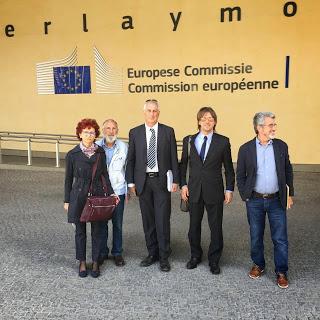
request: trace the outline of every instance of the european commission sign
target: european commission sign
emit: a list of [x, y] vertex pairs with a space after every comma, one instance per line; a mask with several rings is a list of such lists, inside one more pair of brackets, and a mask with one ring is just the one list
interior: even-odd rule
[[[130, 94], [145, 93], [172, 93], [203, 92], [216, 92], [223, 91], [231, 93], [255, 90], [274, 90], [279, 88], [282, 82], [285, 88], [289, 88], [289, 78], [290, 56], [286, 56], [283, 62], [283, 80], [273, 79], [254, 79], [254, 74], [255, 68], [252, 64], [240, 63], [236, 65], [224, 63], [223, 65], [207, 66], [202, 66], [186, 65], [182, 67], [175, 67], [147, 69], [139, 69], [132, 67], [127, 67], [124, 73], [121, 68], [114, 67], [104, 59], [96, 47], [94, 47], [96, 91], [97, 94], [121, 94], [126, 93]], [[91, 79], [90, 66], [77, 66], [77, 48], [75, 48], [71, 55], [61, 60], [51, 61], [38, 63], [36, 67], [37, 77], [38, 94], [87, 94], [92, 93], [91, 88]], [[231, 75], [235, 78], [232, 80], [224, 80], [224, 78]], [[192, 81], [178, 81], [189, 77]], [[123, 83], [126, 76], [126, 85]]]

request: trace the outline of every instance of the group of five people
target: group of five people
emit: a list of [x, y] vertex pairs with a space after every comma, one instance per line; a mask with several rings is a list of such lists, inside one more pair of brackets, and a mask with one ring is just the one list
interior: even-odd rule
[[[229, 139], [216, 131], [217, 115], [211, 107], [202, 107], [197, 114], [198, 132], [183, 139], [183, 146], [180, 167], [178, 163], [174, 129], [158, 122], [160, 107], [158, 101], [152, 99], [145, 102], [143, 109], [145, 123], [130, 130], [128, 145], [118, 138], [118, 123], [113, 119], [108, 119], [103, 124], [103, 139], [94, 141], [100, 135], [98, 123], [93, 119], [84, 119], [77, 124], [76, 133], [81, 143], [71, 150], [66, 156], [65, 201], [64, 207], [68, 214], [68, 221], [75, 224], [76, 259], [80, 261], [79, 268], [79, 277], [87, 277], [86, 252], [86, 224], [79, 221], [91, 181], [92, 168], [97, 158], [97, 153], [101, 154], [96, 175], [93, 180], [93, 193], [98, 196], [103, 194], [100, 176], [105, 176], [110, 194], [116, 194], [120, 201], [113, 215], [112, 222], [113, 230], [112, 255], [116, 266], [124, 266], [125, 262], [122, 256], [122, 226], [124, 206], [132, 195], [138, 196], [141, 212], [146, 245], [148, 254], [140, 263], [140, 267], [147, 267], [159, 261], [160, 271], [169, 272], [171, 267], [168, 259], [171, 253], [170, 238], [171, 192], [176, 192], [180, 183], [182, 200], [188, 201], [190, 219], [188, 236], [191, 250], [190, 260], [186, 264], [187, 269], [194, 269], [202, 260], [203, 251], [201, 247], [201, 224], [205, 208], [207, 213], [211, 236], [208, 257], [211, 274], [220, 274], [220, 260], [223, 248], [223, 234], [222, 230], [223, 206], [232, 202], [235, 180]], [[274, 113], [268, 112], [259, 112], [254, 116], [253, 124], [256, 135], [253, 139], [240, 147], [237, 164], [237, 184], [239, 192], [246, 205], [250, 231], [252, 267], [248, 275], [255, 280], [263, 274], [265, 267], [263, 239], [266, 213], [268, 216], [274, 249], [275, 270], [278, 287], [288, 288], [288, 245], [286, 209], [291, 207], [293, 194], [293, 174], [286, 143], [275, 138], [276, 126]], [[92, 265], [91, 276], [96, 277], [100, 275], [99, 267], [108, 256], [109, 250], [107, 245], [108, 231], [108, 222], [91, 222], [92, 250]], [[171, 182], [168, 186], [169, 171]]]

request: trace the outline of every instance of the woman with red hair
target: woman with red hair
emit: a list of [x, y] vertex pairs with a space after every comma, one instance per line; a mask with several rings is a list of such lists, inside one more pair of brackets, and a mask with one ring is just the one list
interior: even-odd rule
[[[105, 152], [102, 148], [95, 144], [95, 139], [100, 135], [99, 127], [95, 119], [83, 119], [78, 124], [76, 128], [76, 134], [81, 143], [69, 151], [66, 157], [65, 192], [64, 208], [68, 213], [68, 222], [75, 224], [76, 228], [75, 235], [76, 259], [79, 260], [79, 277], [87, 277], [86, 254], [86, 223], [80, 222], [80, 217], [86, 201], [92, 178], [92, 174], [93, 166], [97, 159], [97, 154], [101, 154], [97, 168], [96, 174], [93, 180], [93, 186], [92, 191], [93, 195], [103, 195], [104, 193], [101, 178], [103, 174], [107, 183], [109, 194], [113, 194], [114, 192], [111, 186], [106, 166]], [[103, 226], [102, 222], [91, 222], [92, 256], [92, 266], [91, 275], [95, 278], [100, 275], [99, 267], [100, 241], [100, 231]]]

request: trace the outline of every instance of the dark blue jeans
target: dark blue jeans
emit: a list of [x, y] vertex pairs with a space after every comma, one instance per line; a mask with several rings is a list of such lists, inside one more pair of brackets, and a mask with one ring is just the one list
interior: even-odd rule
[[[112, 249], [111, 253], [113, 256], [117, 256], [121, 255], [123, 250], [122, 247], [122, 235], [123, 215], [124, 209], [125, 195], [119, 195], [120, 201], [113, 214], [112, 222], [113, 230], [113, 236]], [[101, 240], [100, 257], [107, 257], [109, 253], [109, 249], [107, 244], [108, 236], [108, 221], [103, 222], [103, 226], [101, 229]]]
[[265, 224], [265, 216], [268, 215], [271, 235], [274, 247], [274, 254], [275, 272], [287, 273], [288, 267], [288, 249], [287, 226], [286, 210], [284, 210], [278, 198], [269, 199], [255, 198], [250, 198], [246, 203], [248, 220], [250, 227], [251, 249], [251, 258], [256, 265], [263, 269], [265, 268], [264, 249], [264, 241], [263, 243]]

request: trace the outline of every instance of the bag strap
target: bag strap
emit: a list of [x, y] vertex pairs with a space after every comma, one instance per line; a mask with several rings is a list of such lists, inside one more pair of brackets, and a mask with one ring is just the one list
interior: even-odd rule
[[100, 154], [98, 153], [97, 152], [97, 157], [95, 163], [94, 161], [92, 172], [91, 183], [89, 188], [88, 195], [89, 197], [92, 193], [93, 182], [96, 172], [98, 163], [100, 158]]
[[[100, 158], [100, 154], [98, 151], [97, 156], [97, 158], [93, 166], [91, 182], [90, 187], [88, 193], [89, 196], [93, 194], [92, 193], [93, 181], [96, 174], [97, 168]], [[102, 173], [101, 177], [103, 188], [105, 195], [106, 196], [108, 192], [108, 188], [106, 182], [106, 180], [103, 174]]]
[[191, 141], [191, 136], [189, 136], [188, 141], [187, 156], [187, 163], [186, 178], [186, 182], [188, 185], [189, 175], [190, 168], [189, 159], [190, 155]]
[[106, 182], [106, 180], [103, 174], [102, 173], [101, 178], [103, 186], [103, 189], [104, 191], [106, 197], [108, 193], [108, 188]]

